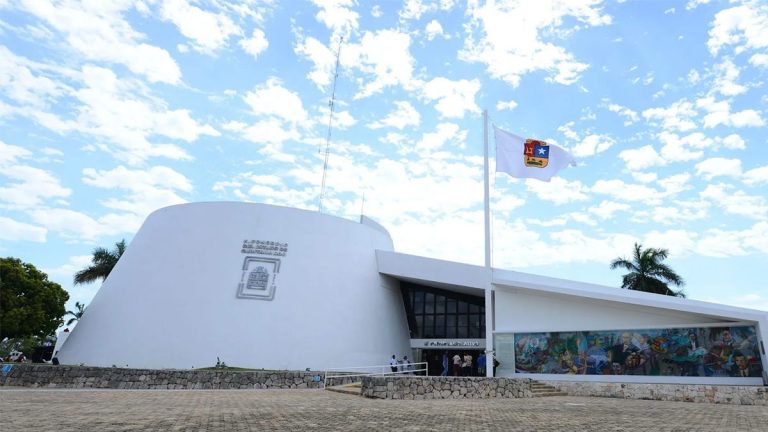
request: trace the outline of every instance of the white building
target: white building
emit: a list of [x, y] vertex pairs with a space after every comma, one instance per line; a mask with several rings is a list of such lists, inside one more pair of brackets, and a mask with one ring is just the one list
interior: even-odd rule
[[[260, 204], [221, 202], [187, 204], [163, 208], [150, 215], [57, 355], [63, 364], [159, 368], [187, 368], [212, 366], [218, 356], [230, 366], [303, 370], [384, 364], [393, 355], [430, 362], [430, 374], [441, 374], [444, 354], [468, 353], [476, 359], [492, 339], [500, 365], [496, 375], [572, 380], [744, 384], [762, 385], [766, 361], [764, 342], [768, 336], [768, 315], [764, 312], [520, 273], [396, 253], [387, 230], [364, 216], [360, 223], [309, 211]], [[492, 310], [493, 330], [486, 339], [485, 310]], [[491, 290], [492, 308], [485, 304], [486, 288]]]

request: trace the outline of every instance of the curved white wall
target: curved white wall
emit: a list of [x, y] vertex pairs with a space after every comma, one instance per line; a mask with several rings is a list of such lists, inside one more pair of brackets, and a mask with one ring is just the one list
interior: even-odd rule
[[[63, 364], [165, 368], [211, 367], [219, 357], [231, 366], [273, 369], [302, 369], [384, 364], [392, 354], [402, 355], [410, 352], [407, 323], [399, 289], [378, 274], [375, 249], [392, 250], [392, 242], [385, 230], [310, 211], [258, 204], [222, 202], [186, 204], [164, 208], [150, 215], [60, 351], [59, 358]], [[238, 298], [245, 256], [258, 256], [268, 259], [264, 266], [271, 269], [270, 259], [280, 259], [273, 299]], [[244, 239], [288, 243], [285, 256], [241, 252]]]

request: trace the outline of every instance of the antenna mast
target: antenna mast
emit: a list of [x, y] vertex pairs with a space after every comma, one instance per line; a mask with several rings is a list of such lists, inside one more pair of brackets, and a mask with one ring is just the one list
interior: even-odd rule
[[338, 75], [339, 63], [341, 47], [343, 42], [343, 37], [340, 37], [337, 53], [333, 84], [332, 96], [329, 102], [329, 117], [327, 139], [324, 154], [324, 160], [323, 171], [320, 194], [319, 197], [318, 211], [322, 213], [323, 207], [323, 200], [325, 189], [329, 155], [329, 148], [331, 139], [332, 123], [335, 105], [335, 94]]

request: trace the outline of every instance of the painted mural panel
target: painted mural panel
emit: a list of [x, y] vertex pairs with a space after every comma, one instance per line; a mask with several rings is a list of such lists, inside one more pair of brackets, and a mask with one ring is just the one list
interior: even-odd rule
[[515, 354], [515, 370], [519, 373], [605, 375], [686, 376], [727, 377], [761, 377], [763, 369], [758, 349], [759, 345], [755, 326], [737, 326], [735, 327], [679, 328], [636, 330], [524, 333], [515, 334], [514, 346]]

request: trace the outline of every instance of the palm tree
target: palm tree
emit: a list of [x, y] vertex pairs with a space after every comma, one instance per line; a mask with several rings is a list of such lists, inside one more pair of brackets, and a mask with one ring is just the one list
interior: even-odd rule
[[105, 280], [127, 248], [124, 239], [115, 244], [115, 248], [111, 250], [99, 247], [93, 250], [92, 264], [75, 274], [74, 279], [74, 284], [81, 284], [90, 283], [100, 279]]
[[84, 313], [86, 305], [76, 302], [75, 307], [76, 305], [76, 311], [67, 311], [64, 316], [72, 315], [73, 317], [67, 321], [66, 325], [70, 325], [74, 322], [79, 321], [82, 317]]
[[641, 244], [635, 243], [634, 248], [634, 255], [631, 261], [624, 258], [617, 258], [610, 263], [610, 269], [623, 268], [630, 272], [623, 276], [622, 288], [627, 289], [679, 297], [686, 297], [682, 289], [675, 291], [669, 288], [668, 283], [681, 288], [684, 284], [683, 279], [668, 266], [660, 262], [667, 258], [669, 252], [665, 249], [643, 248]]

